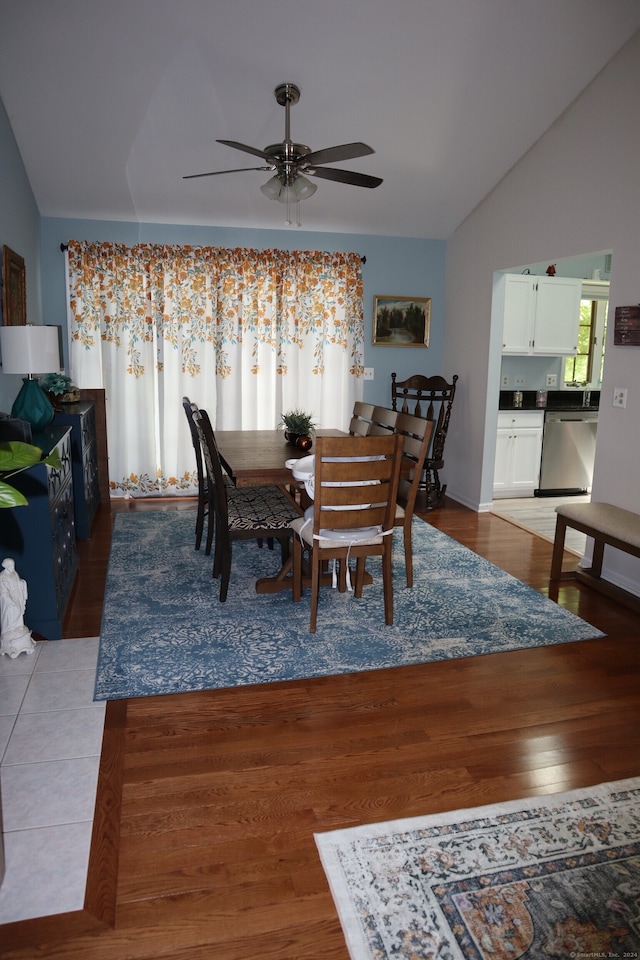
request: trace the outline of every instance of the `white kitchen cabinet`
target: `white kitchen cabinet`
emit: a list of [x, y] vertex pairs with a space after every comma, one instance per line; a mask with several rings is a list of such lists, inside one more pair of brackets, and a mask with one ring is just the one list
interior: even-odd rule
[[577, 350], [582, 284], [581, 279], [520, 274], [505, 274], [500, 278], [497, 287], [498, 308], [503, 318], [503, 334], [502, 353], [508, 355], [575, 355]]
[[544, 418], [544, 412], [531, 411], [517, 412], [499, 412], [498, 419], [493, 491], [494, 499], [533, 495], [539, 484]]

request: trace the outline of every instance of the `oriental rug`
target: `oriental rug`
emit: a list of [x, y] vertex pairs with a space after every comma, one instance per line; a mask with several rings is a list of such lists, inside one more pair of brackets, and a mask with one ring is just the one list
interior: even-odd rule
[[374, 582], [365, 588], [362, 599], [322, 586], [316, 634], [309, 634], [310, 594], [305, 589], [302, 602], [293, 604], [290, 590], [270, 595], [256, 595], [255, 580], [278, 573], [281, 551], [258, 547], [256, 541], [235, 542], [228, 599], [219, 603], [219, 582], [211, 577], [212, 559], [194, 548], [194, 511], [149, 512], [116, 515], [107, 577], [94, 698], [115, 699], [342, 674], [568, 642], [604, 636], [597, 629], [461, 545], [422, 520], [414, 520], [414, 588], [406, 588], [401, 532], [394, 533], [394, 626], [385, 626], [380, 558], [367, 561]]
[[518, 960], [640, 957], [640, 777], [551, 796], [316, 834], [316, 842], [337, 908], [352, 960]]

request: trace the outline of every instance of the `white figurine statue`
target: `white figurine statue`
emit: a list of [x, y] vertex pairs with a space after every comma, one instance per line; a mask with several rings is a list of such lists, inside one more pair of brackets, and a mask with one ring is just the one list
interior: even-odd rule
[[23, 618], [26, 606], [27, 596], [27, 583], [21, 579], [15, 569], [15, 561], [11, 558], [5, 558], [2, 563], [2, 572], [0, 572], [0, 654], [15, 658], [21, 653], [32, 654], [36, 646], [30, 631], [24, 624]]

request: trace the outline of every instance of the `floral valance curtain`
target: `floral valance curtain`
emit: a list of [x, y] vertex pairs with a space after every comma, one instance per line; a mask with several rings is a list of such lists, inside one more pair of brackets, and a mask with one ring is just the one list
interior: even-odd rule
[[304, 408], [320, 426], [347, 428], [354, 401], [362, 398], [364, 330], [360, 257], [354, 253], [338, 253], [139, 244], [131, 248], [120, 244], [71, 241], [68, 246], [69, 325], [71, 340], [71, 375], [78, 387], [105, 388], [111, 487], [113, 497], [193, 492], [195, 462], [181, 400], [186, 395], [208, 411], [216, 429], [274, 429], [287, 409]]

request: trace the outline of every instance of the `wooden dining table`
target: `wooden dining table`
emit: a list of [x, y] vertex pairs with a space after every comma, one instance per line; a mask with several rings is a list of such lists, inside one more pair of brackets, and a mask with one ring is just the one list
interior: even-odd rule
[[[313, 452], [313, 448], [309, 451], [300, 450], [286, 441], [282, 430], [251, 430], [221, 431], [215, 430], [215, 437], [223, 467], [237, 487], [247, 487], [273, 484], [289, 486], [292, 482], [291, 470], [285, 465], [288, 460], [303, 457]], [[314, 432], [318, 436], [346, 436], [344, 431], [333, 429], [319, 429]]]
[[[273, 484], [290, 489], [303, 486], [294, 479], [290, 468], [285, 465], [287, 461], [304, 457], [313, 452], [313, 447], [308, 451], [299, 450], [286, 441], [282, 430], [253, 430], [221, 431], [215, 430], [215, 438], [223, 468], [237, 487], [263, 486]], [[275, 576], [260, 578], [256, 583], [256, 592], [260, 594], [291, 590], [292, 565], [290, 555]], [[346, 432], [336, 429], [316, 429], [315, 436], [347, 436]]]

